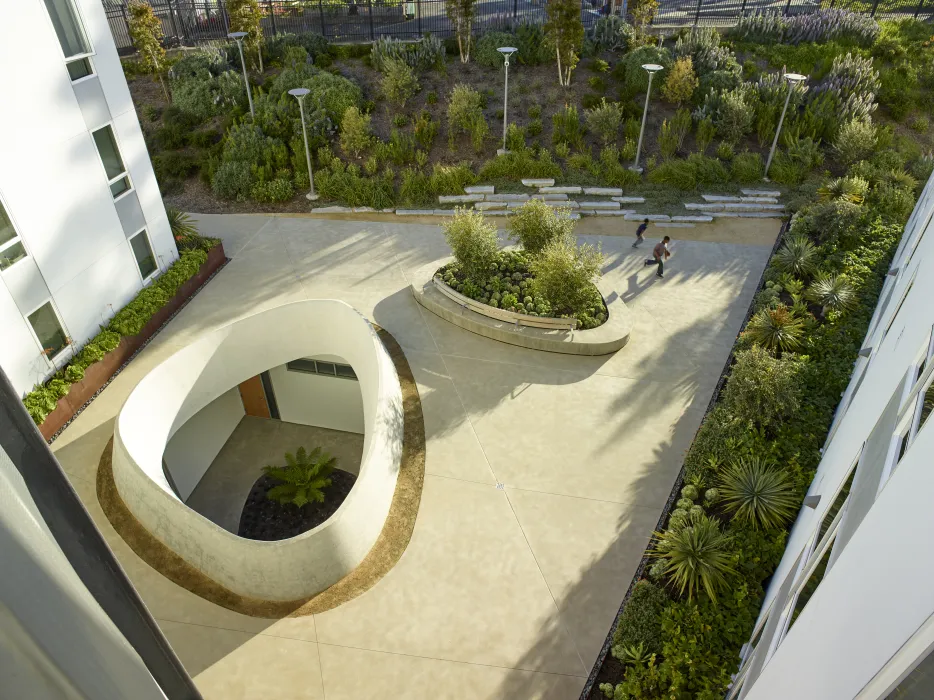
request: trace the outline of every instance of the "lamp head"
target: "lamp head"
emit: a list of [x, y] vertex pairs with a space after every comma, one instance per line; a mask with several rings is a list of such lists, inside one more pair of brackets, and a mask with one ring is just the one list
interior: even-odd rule
[[288, 93], [293, 96], [300, 100], [310, 93], [310, 89], [300, 87], [289, 90]]
[[663, 66], [656, 64], [642, 64], [642, 68], [646, 70], [648, 73], [653, 74], [659, 71], [663, 70]]
[[797, 83], [806, 80], [807, 76], [801, 74], [793, 73], [786, 73], [783, 77], [791, 83]]
[[227, 35], [230, 38], [234, 39], [239, 42], [246, 36], [247, 36], [247, 32], [232, 32]]
[[518, 51], [518, 49], [514, 47], [500, 47], [496, 50], [502, 54], [507, 58], [514, 53]]

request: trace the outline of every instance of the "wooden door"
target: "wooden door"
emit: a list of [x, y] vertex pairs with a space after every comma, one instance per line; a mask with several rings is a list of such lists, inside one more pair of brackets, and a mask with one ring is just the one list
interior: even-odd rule
[[266, 418], [270, 418], [271, 416], [261, 377], [257, 375], [240, 384], [239, 389], [245, 412], [246, 415]]

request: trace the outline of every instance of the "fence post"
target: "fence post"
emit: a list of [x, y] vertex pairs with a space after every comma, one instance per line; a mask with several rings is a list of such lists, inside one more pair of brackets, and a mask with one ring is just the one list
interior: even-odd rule
[[129, 31], [129, 24], [125, 5], [121, 5], [120, 8], [123, 20], [125, 24], [127, 36], [129, 39], [130, 46], [134, 47], [135, 45], [133, 41], [132, 36]]
[[269, 14], [270, 15], [272, 32], [274, 37], [277, 35], [277, 29], [275, 13], [275, 9], [272, 3], [272, 0], [267, 0], [266, 3]]
[[920, 0], [919, 4], [916, 11], [914, 15], [914, 17], [916, 20], [919, 16], [923, 8], [925, 0]]
[[783, 11], [784, 16], [788, 16], [790, 8], [791, 2], [791, 0], [788, 0], [785, 7], [784, 12]]
[[514, 0], [513, 17], [514, 23], [517, 19], [518, 11], [518, 0]]
[[183, 36], [185, 41], [185, 45], [189, 45], [193, 46], [194, 44], [192, 41], [189, 31], [187, 22], [186, 17], [180, 14], [180, 11], [176, 0], [176, 5], [175, 12], [179, 14], [179, 19], [181, 23]]
[[875, 16], [879, 0], [874, 0], [873, 5], [871, 9], [870, 16], [874, 18]]
[[325, 17], [323, 11], [323, 7], [322, 0], [318, 0], [319, 11], [319, 15], [321, 24], [321, 32], [323, 37], [327, 38], [327, 34], [325, 21]]
[[697, 5], [694, 26], [697, 26], [699, 21], [700, 11], [701, 13], [702, 0], [698, 0]]
[[745, 13], [746, 6], [747, 0], [743, 0], [742, 5], [740, 11], [740, 17], [744, 17]]
[[421, 22], [421, 0], [416, 0], [416, 10], [417, 28], [417, 32], [420, 36], [422, 35]]
[[169, 13], [175, 33], [175, 37], [181, 42], [182, 37], [180, 32], [171, 0], [167, 0], [167, 4]]
[[372, 0], [367, 0], [368, 6], [369, 23], [370, 39], [373, 42], [375, 38], [374, 28], [373, 15], [373, 7]]

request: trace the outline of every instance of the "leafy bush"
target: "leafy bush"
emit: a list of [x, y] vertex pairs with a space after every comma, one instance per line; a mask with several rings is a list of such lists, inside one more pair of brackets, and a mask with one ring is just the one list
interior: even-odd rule
[[761, 156], [757, 153], [744, 152], [736, 155], [733, 159], [731, 165], [731, 179], [735, 182], [742, 184], [746, 184], [759, 181], [763, 178], [764, 166]]
[[696, 138], [695, 138], [699, 153], [704, 154], [716, 135], [716, 128], [711, 118], [703, 118], [698, 123]]
[[529, 264], [535, 278], [535, 288], [547, 301], [557, 314], [564, 314], [578, 318], [583, 324], [591, 317], [602, 315], [605, 321], [605, 311], [602, 299], [593, 282], [599, 275], [604, 260], [601, 251], [589, 244], [575, 246], [573, 236], [562, 236], [551, 240]]
[[679, 590], [683, 596], [686, 591], [688, 600], [693, 599], [695, 593], [703, 590], [712, 601], [716, 601], [718, 591], [726, 587], [728, 578], [734, 574], [727, 548], [731, 537], [721, 532], [717, 520], [706, 516], [691, 516], [690, 521], [680, 528], [656, 534], [656, 543], [651, 555], [663, 559], [667, 564], [664, 574]]
[[483, 141], [487, 136], [489, 129], [483, 114], [483, 99], [479, 92], [468, 86], [461, 84], [456, 84], [453, 89], [448, 104], [447, 114], [450, 145], [452, 149], [455, 137], [461, 134], [466, 134], [470, 136], [474, 150], [479, 153], [482, 149]]
[[635, 29], [622, 18], [616, 15], [604, 16], [596, 20], [589, 31], [587, 37], [597, 52], [612, 51], [622, 53], [628, 50], [632, 45], [635, 35]]
[[334, 470], [337, 460], [326, 453], [322, 453], [320, 448], [313, 449], [311, 453], [307, 453], [304, 447], [299, 447], [294, 457], [290, 452], [285, 454], [286, 467], [268, 466], [263, 467], [264, 474], [280, 483], [270, 489], [266, 497], [285, 505], [291, 504], [300, 508], [309, 503], [325, 501], [325, 490], [333, 483], [329, 476]]
[[302, 82], [301, 86], [310, 89], [312, 93], [307, 97], [315, 104], [321, 108], [334, 123], [338, 123], [349, 106], [362, 106], [362, 92], [359, 86], [353, 80], [323, 70]]
[[679, 106], [683, 103], [691, 100], [694, 90], [698, 87], [699, 83], [694, 70], [691, 56], [684, 56], [676, 60], [669, 71], [662, 88], [662, 95], [667, 101]]
[[370, 56], [373, 67], [380, 71], [385, 73], [388, 61], [401, 61], [415, 71], [423, 71], [435, 68], [443, 68], [445, 61], [445, 53], [443, 45], [440, 39], [432, 35], [428, 35], [415, 42], [409, 42], [381, 35], [372, 45]]
[[319, 169], [315, 174], [316, 189], [324, 199], [344, 202], [347, 206], [358, 207], [368, 206], [378, 210], [395, 206], [394, 172], [388, 168], [378, 175], [362, 175], [359, 167], [355, 164], [345, 165], [335, 157], [326, 168]]
[[837, 40], [848, 40], [866, 47], [872, 45], [880, 31], [879, 25], [868, 15], [843, 9], [827, 8], [808, 13], [783, 17], [780, 13], [772, 11], [758, 12], [743, 16], [730, 33], [741, 40], [759, 43], [784, 43], [794, 45], [804, 43], [821, 43]]
[[347, 107], [341, 122], [340, 144], [345, 153], [356, 156], [368, 148], [373, 139], [370, 130], [371, 115], [362, 114], [356, 106]]
[[383, 64], [383, 76], [381, 82], [381, 88], [384, 95], [388, 100], [404, 108], [405, 104], [420, 88], [419, 82], [412, 68], [403, 61], [396, 59], [386, 59]]
[[495, 69], [502, 69], [504, 65], [504, 59], [502, 54], [497, 51], [498, 47], [511, 46], [517, 46], [517, 38], [511, 34], [503, 32], [494, 31], [483, 34], [477, 41], [473, 54], [474, 60], [479, 64], [488, 68]]
[[519, 63], [525, 65], [539, 65], [549, 62], [553, 56], [546, 41], [543, 27], [540, 23], [532, 22], [524, 22], [515, 29], [515, 46], [518, 50], [516, 57]]
[[638, 48], [628, 54], [620, 62], [625, 65], [625, 72], [624, 89], [627, 95], [633, 96], [640, 93], [644, 93], [648, 86], [648, 75], [641, 65], [652, 63], [662, 65], [667, 72], [670, 68], [672, 60], [670, 52], [666, 49], [650, 45], [646, 45]]
[[470, 167], [464, 164], [458, 165], [449, 165], [435, 164], [431, 176], [431, 189], [434, 195], [449, 195], [462, 194], [465, 187], [475, 184], [477, 179]]
[[615, 141], [621, 125], [623, 117], [622, 107], [617, 103], [608, 103], [604, 97], [599, 105], [586, 111], [586, 121], [589, 130], [596, 135], [605, 145]]
[[509, 228], [513, 239], [520, 243], [523, 249], [531, 255], [537, 255], [553, 240], [573, 237], [574, 222], [570, 217], [570, 210], [558, 210], [539, 200], [529, 200], [516, 210], [509, 221]]
[[465, 273], [468, 279], [476, 283], [484, 283], [491, 273], [492, 266], [496, 261], [498, 255], [497, 226], [486, 221], [481, 212], [458, 208], [453, 217], [442, 225], [446, 240], [451, 248], [457, 264]]
[[281, 202], [286, 201], [292, 198], [294, 194], [294, 188], [291, 180], [288, 177], [280, 176], [267, 181], [260, 181], [253, 184], [250, 190], [250, 197], [256, 201], [262, 203]]
[[691, 57], [693, 67], [701, 75], [721, 71], [739, 76], [741, 69], [732, 51], [728, 47], [720, 45], [720, 34], [718, 30], [712, 27], [700, 27], [694, 26], [686, 33], [679, 37], [675, 45], [674, 52], [675, 57]]
[[578, 112], [576, 107], [572, 105], [566, 105], [563, 109], [557, 112], [553, 115], [553, 126], [552, 141], [554, 145], [563, 144], [576, 149], [583, 148], [583, 131]]
[[562, 171], [552, 158], [551, 153], [547, 150], [539, 151], [537, 157], [532, 149], [524, 149], [520, 151], [514, 151], [503, 155], [499, 155], [483, 164], [479, 172], [479, 179], [484, 180], [506, 179], [518, 181], [523, 178], [554, 178], [561, 177]]
[[664, 592], [652, 583], [643, 580], [636, 583], [621, 615], [613, 637], [613, 655], [617, 656], [624, 646], [643, 644], [649, 653], [659, 653], [662, 647], [661, 626], [661, 614], [668, 600]]
[[733, 514], [734, 519], [747, 523], [754, 527], [775, 528], [781, 526], [792, 518], [797, 511], [799, 503], [788, 475], [781, 469], [769, 464], [764, 460], [757, 457], [747, 460], [738, 460], [729, 465], [722, 473], [719, 488], [724, 507]]
[[878, 72], [874, 69], [872, 59], [848, 53], [834, 58], [832, 67], [826, 79], [814, 92], [815, 97], [825, 93], [833, 96], [838, 104], [837, 119], [841, 121], [856, 119], [867, 119], [876, 108], [875, 97], [880, 87]]
[[664, 184], [683, 190], [694, 190], [699, 185], [707, 185], [723, 183], [728, 181], [728, 173], [722, 163], [714, 159], [696, 153], [683, 160], [672, 160], [664, 162], [649, 172], [648, 177], [649, 181], [655, 184]]
[[804, 363], [792, 353], [777, 359], [758, 345], [736, 353], [736, 361], [731, 370], [729, 379], [722, 396], [722, 403], [725, 409], [733, 415], [749, 421], [765, 429], [774, 429], [799, 408], [801, 396], [801, 374]]

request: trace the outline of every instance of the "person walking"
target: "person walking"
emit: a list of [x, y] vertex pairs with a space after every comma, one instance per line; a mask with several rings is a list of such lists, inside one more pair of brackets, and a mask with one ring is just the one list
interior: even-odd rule
[[662, 241], [655, 246], [653, 250], [653, 259], [645, 259], [644, 266], [657, 265], [656, 277], [663, 278], [664, 262], [671, 255], [667, 245], [670, 241], [670, 236], [665, 236]]
[[636, 233], [637, 238], [636, 239], [632, 246], [633, 248], [637, 248], [640, 243], [644, 242], [644, 234], [648, 227], [649, 219], [647, 218], [638, 226]]

